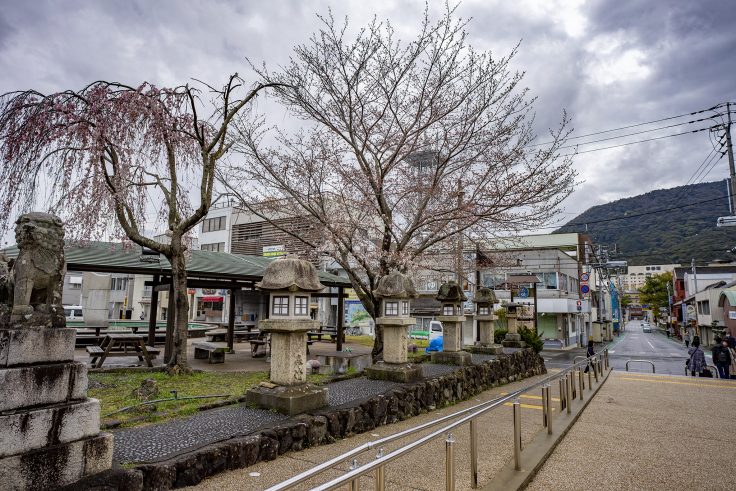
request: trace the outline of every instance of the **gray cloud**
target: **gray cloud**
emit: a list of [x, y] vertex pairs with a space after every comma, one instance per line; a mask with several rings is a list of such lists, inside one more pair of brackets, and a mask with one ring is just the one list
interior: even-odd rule
[[[457, 9], [460, 16], [473, 18], [468, 28], [471, 42], [477, 49], [492, 50], [495, 56], [505, 55], [520, 40], [524, 40], [513, 67], [526, 73], [524, 83], [537, 98], [535, 126], [542, 140], [548, 128], [557, 125], [564, 108], [572, 116], [576, 134], [584, 134], [702, 109], [730, 99], [736, 100], [733, 60], [736, 42], [733, 26], [736, 14], [730, 1], [650, 2], [616, 0], [527, 2], [467, 0]], [[134, 84], [144, 80], [163, 85], [180, 84], [197, 78], [219, 85], [230, 72], [247, 73], [245, 58], [275, 66], [286, 62], [294, 45], [308, 41], [308, 36], [320, 27], [315, 13], [325, 14], [331, 2], [183, 1], [49, 1], [7, 2], [0, 11], [0, 92], [29, 88], [50, 91], [79, 87], [101, 78]], [[684, 184], [712, 147], [705, 132], [616, 149], [582, 154], [574, 159], [585, 182], [566, 204], [569, 215], [609, 200], [634, 195], [656, 188]], [[374, 17], [389, 18], [403, 38], [410, 38], [424, 7], [423, 1], [361, 1], [332, 1], [335, 17], [349, 16], [353, 30], [367, 23]], [[726, 176], [725, 158], [709, 175], [709, 181]], [[677, 128], [626, 140], [677, 132]], [[432, 1], [431, 11], [438, 14], [443, 5]], [[280, 111], [268, 101], [259, 108]]]

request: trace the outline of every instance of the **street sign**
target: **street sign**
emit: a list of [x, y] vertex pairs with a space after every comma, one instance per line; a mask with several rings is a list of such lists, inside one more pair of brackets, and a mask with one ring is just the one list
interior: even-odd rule
[[585, 285], [581, 285], [580, 290], [583, 295], [587, 294], [590, 292], [590, 288], [586, 283]]
[[526, 287], [520, 287], [517, 296], [521, 298], [528, 298], [529, 296], [529, 289]]
[[588, 282], [589, 280], [589, 274], [587, 273], [582, 273], [580, 277], [580, 281], [583, 282]]

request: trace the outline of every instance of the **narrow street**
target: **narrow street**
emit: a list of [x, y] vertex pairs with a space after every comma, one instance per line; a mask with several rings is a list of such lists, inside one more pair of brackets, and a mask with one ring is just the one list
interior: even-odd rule
[[[651, 364], [635, 362], [631, 360], [648, 360], [654, 362], [657, 374], [684, 375], [685, 362], [688, 357], [686, 347], [678, 340], [673, 340], [658, 332], [654, 328], [652, 333], [643, 333], [641, 325], [642, 321], [634, 320], [627, 323], [624, 331], [610, 343], [609, 352], [609, 360], [612, 367], [617, 370], [625, 371], [627, 361], [631, 361], [629, 365], [629, 371], [634, 372], [652, 373]], [[548, 368], [568, 366], [576, 356], [584, 356], [585, 348], [578, 348], [573, 350], [561, 352], [557, 351], [543, 351], [542, 355]], [[710, 351], [706, 349], [706, 356], [710, 364]], [[600, 350], [600, 345], [596, 345], [596, 351]]]

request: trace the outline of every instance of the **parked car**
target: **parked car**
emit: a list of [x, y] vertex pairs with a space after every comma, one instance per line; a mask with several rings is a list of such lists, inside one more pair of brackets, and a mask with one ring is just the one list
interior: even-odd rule
[[642, 332], [647, 333], [651, 333], [652, 331], [652, 327], [648, 322], [644, 322], [643, 324], [642, 322]]
[[431, 320], [427, 330], [412, 329], [409, 333], [409, 338], [415, 338], [426, 339], [430, 341], [436, 338], [443, 336], [443, 327], [441, 321]]
[[78, 305], [72, 305], [70, 306], [63, 306], [66, 320], [69, 321], [83, 321], [83, 307]]

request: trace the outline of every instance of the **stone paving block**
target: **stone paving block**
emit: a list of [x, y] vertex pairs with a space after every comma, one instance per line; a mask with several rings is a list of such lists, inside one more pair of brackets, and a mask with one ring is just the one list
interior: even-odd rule
[[85, 399], [88, 384], [87, 371], [82, 363], [73, 362], [0, 369], [0, 412], [47, 404], [54, 404], [67, 401]]
[[0, 428], [4, 428], [0, 435], [0, 457], [4, 457], [51, 445], [70, 442], [79, 439], [96, 435], [99, 431], [99, 401], [91, 399], [70, 403], [63, 403], [31, 410], [24, 410], [0, 415]]
[[59, 328], [51, 329], [43, 327], [25, 327], [14, 329], [0, 329], [0, 367], [10, 367], [24, 365], [29, 365], [34, 363], [67, 362], [74, 360], [74, 354], [76, 330], [72, 328]]

